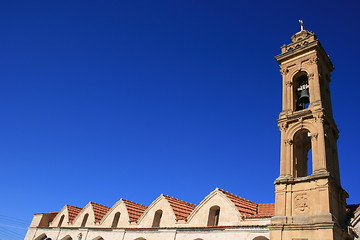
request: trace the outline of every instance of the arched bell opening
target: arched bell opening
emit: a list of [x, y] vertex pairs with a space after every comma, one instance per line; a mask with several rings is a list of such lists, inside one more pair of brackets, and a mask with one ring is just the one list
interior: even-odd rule
[[307, 73], [303, 71], [301, 71], [294, 76], [293, 82], [293, 86], [294, 94], [293, 93], [294, 99], [294, 109], [295, 111], [299, 111], [308, 108], [310, 103], [310, 98], [309, 83]]
[[305, 129], [306, 130], [301, 130], [297, 132], [294, 136], [293, 143], [293, 157], [294, 161], [293, 168], [293, 175], [295, 178], [300, 177], [304, 177], [312, 174], [312, 147], [310, 133], [309, 131]]

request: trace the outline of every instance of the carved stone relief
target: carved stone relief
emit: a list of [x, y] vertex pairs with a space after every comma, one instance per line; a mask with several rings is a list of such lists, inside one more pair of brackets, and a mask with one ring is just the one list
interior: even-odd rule
[[316, 122], [324, 122], [324, 117], [325, 117], [324, 113], [321, 112], [321, 113], [314, 114], [315, 123]]
[[312, 133], [309, 135], [312, 140], [316, 140], [318, 136], [318, 133]]
[[288, 127], [288, 123], [284, 122], [284, 123], [279, 124], [279, 127], [281, 131], [286, 131]]
[[308, 76], [308, 80], [311, 81], [314, 79], [314, 73], [310, 73], [306, 76]]
[[287, 75], [289, 72], [288, 68], [281, 68], [280, 71], [281, 75]]
[[291, 139], [288, 139], [284, 140], [285, 144], [293, 145], [291, 144], [293, 144], [293, 140]]
[[308, 211], [310, 209], [309, 206], [308, 195], [305, 193], [296, 195], [295, 196], [294, 200], [295, 204], [295, 210], [300, 213], [304, 213]]
[[315, 56], [310, 59], [310, 64], [317, 64], [319, 59], [317, 58], [319, 57]]

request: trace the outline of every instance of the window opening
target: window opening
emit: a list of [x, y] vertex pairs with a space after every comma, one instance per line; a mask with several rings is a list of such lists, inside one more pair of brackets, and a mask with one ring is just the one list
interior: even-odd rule
[[153, 222], [152, 227], [160, 227], [160, 223], [163, 211], [161, 210], [157, 210], [155, 213]]
[[85, 227], [89, 214], [88, 213], [86, 214], [85, 215], [81, 224], [81, 227]]
[[307, 75], [303, 75], [299, 77], [296, 82], [298, 84], [294, 85], [296, 86], [295, 92], [296, 90], [296, 98], [297, 96], [296, 103], [296, 108], [295, 110], [297, 111], [305, 109], [309, 107], [310, 100], [310, 96], [309, 89], [308, 79]]
[[208, 222], [208, 226], [218, 226], [220, 213], [220, 207], [218, 206], [214, 206], [210, 208], [209, 213]]
[[120, 212], [117, 212], [114, 217], [112, 224], [112, 226], [113, 228], [118, 226], [118, 224], [120, 216]]
[[312, 174], [312, 160], [311, 141], [310, 132], [307, 130], [302, 130], [298, 132], [297, 132], [294, 137], [294, 157], [293, 155], [294, 161], [294, 171], [293, 173], [294, 177], [304, 177]]
[[310, 148], [309, 152], [308, 150], [307, 159], [307, 174], [308, 176], [312, 175], [313, 170], [312, 165], [312, 149]]
[[63, 215], [62, 215], [58, 224], [58, 227], [61, 227], [62, 224], [65, 216]]

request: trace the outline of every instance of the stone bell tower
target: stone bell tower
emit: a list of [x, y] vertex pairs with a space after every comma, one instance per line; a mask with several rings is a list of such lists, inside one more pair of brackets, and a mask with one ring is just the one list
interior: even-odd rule
[[278, 123], [281, 133], [280, 175], [275, 182], [276, 195], [275, 206], [275, 215], [272, 219], [270, 226], [271, 240], [318, 240], [347, 239], [347, 233], [345, 223], [346, 202], [347, 194], [341, 187], [340, 180], [337, 149], [338, 129], [333, 118], [330, 91], [330, 74], [334, 69], [332, 63], [315, 34], [304, 29], [302, 21], [300, 21], [302, 30], [291, 37], [292, 43], [281, 46], [281, 54], [275, 57], [280, 65], [282, 77], [282, 111], [279, 116]]

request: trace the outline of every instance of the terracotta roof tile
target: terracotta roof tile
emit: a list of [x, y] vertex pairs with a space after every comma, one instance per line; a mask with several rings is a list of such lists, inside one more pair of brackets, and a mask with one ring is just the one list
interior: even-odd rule
[[170, 196], [164, 195], [163, 195], [167, 200], [173, 209], [174, 212], [176, 217], [176, 220], [186, 219], [194, 209], [196, 206], [195, 204], [189, 203], [175, 198]]
[[103, 217], [110, 209], [111, 208], [97, 203], [91, 202], [90, 203], [92, 206], [94, 211], [95, 221], [96, 222], [100, 222]]
[[147, 208], [148, 207], [143, 205], [124, 199], [122, 199], [126, 206], [128, 211], [130, 221], [134, 221], [138, 220], [138, 219], [143, 213]]
[[236, 195], [221, 189], [218, 190], [221, 191], [223, 193], [233, 202], [240, 213], [246, 216], [251, 216], [257, 214], [258, 208], [257, 203], [251, 201], [240, 197]]
[[71, 223], [80, 212], [82, 209], [82, 208], [74, 206], [68, 205], [66, 205], [68, 212], [69, 223], [70, 221]]
[[258, 210], [257, 214], [249, 217], [251, 218], [268, 218], [274, 216], [275, 212], [275, 204], [273, 203], [261, 203], [263, 204], [258, 204]]
[[274, 216], [275, 212], [275, 203], [264, 203], [262, 204], [258, 204], [258, 215], [267, 216]]

